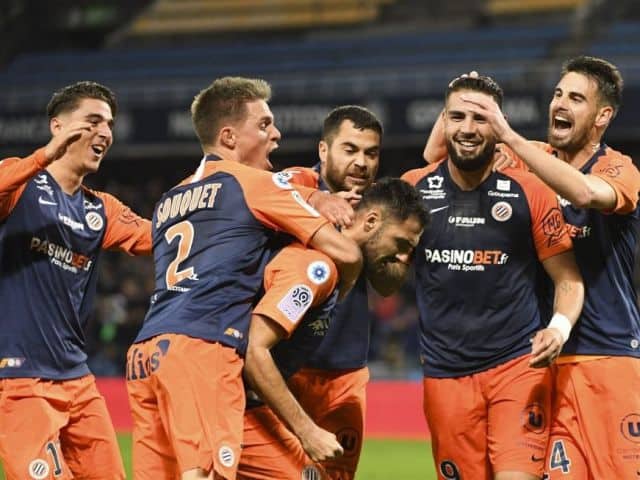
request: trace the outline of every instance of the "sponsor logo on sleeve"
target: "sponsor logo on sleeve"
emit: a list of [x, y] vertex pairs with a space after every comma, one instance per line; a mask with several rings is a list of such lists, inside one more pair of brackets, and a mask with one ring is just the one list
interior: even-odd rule
[[306, 285], [300, 284], [291, 288], [287, 293], [280, 301], [277, 305], [277, 307], [288, 320], [295, 324], [298, 323], [304, 314], [311, 305], [314, 297], [312, 290]]
[[287, 190], [291, 190], [294, 188], [290, 185], [289, 181], [294, 175], [290, 172], [283, 171], [281, 172], [275, 173], [272, 175], [272, 179], [275, 185], [280, 188]]
[[330, 271], [329, 266], [326, 262], [320, 260], [313, 262], [308, 266], [307, 271], [308, 278], [315, 284], [320, 285], [324, 283], [328, 280]]
[[543, 234], [547, 237], [547, 245], [552, 246], [560, 242], [561, 239], [566, 230], [563, 228], [564, 224], [562, 214], [559, 208], [551, 208], [545, 215], [541, 222]]

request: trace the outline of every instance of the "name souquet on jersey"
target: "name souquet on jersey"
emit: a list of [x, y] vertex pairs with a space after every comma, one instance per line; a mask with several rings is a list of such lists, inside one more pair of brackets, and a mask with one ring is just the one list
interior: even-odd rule
[[185, 191], [181, 191], [167, 197], [163, 202], [158, 205], [156, 212], [156, 221], [155, 226], [157, 230], [166, 221], [177, 217], [178, 215], [183, 216], [198, 209], [212, 208], [218, 192], [222, 186], [222, 183], [207, 183], [203, 185], [198, 185]]

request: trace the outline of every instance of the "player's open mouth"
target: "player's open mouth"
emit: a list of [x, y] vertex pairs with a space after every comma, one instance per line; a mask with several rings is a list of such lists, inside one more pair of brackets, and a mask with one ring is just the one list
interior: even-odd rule
[[551, 126], [553, 133], [560, 135], [566, 134], [570, 131], [573, 126], [573, 121], [565, 114], [557, 113], [552, 116]]
[[456, 140], [456, 142], [459, 146], [461, 151], [474, 151], [482, 142], [478, 140]]
[[102, 156], [104, 153], [106, 149], [106, 147], [102, 145], [92, 145], [91, 148], [97, 157], [98, 156]]

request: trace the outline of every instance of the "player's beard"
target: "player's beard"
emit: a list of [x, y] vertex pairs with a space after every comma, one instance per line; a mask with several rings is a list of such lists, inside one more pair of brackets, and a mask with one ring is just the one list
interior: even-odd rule
[[384, 256], [380, 256], [378, 252], [379, 250], [379, 244], [384, 232], [385, 225], [384, 224], [379, 227], [365, 243], [362, 249], [365, 272], [370, 272], [375, 273], [384, 267], [384, 263], [388, 258]]
[[449, 157], [457, 168], [463, 171], [467, 171], [471, 172], [480, 170], [484, 168], [492, 161], [495, 149], [495, 142], [487, 142], [484, 148], [473, 157], [463, 157], [458, 154], [452, 140], [447, 140], [447, 148]]
[[[353, 188], [353, 185], [347, 185], [346, 178], [351, 173], [348, 171], [341, 171], [335, 166], [330, 151], [327, 155], [324, 177], [325, 180], [332, 192], [349, 191]], [[365, 190], [371, 185], [372, 181], [371, 177], [368, 177], [365, 185], [356, 185], [356, 191], [361, 194]], [[356, 176], [355, 172], [352, 176]]]

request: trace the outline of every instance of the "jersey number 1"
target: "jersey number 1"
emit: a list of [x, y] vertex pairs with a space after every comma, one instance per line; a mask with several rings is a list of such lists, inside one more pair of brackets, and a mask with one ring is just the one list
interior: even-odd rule
[[188, 221], [183, 221], [170, 227], [165, 234], [165, 238], [170, 245], [176, 237], [179, 237], [178, 244], [177, 254], [173, 261], [168, 265], [165, 276], [166, 285], [168, 289], [172, 289], [176, 284], [185, 279], [195, 276], [195, 271], [193, 267], [189, 267], [182, 270], [178, 270], [179, 264], [189, 256], [193, 244], [194, 232], [193, 225]]

